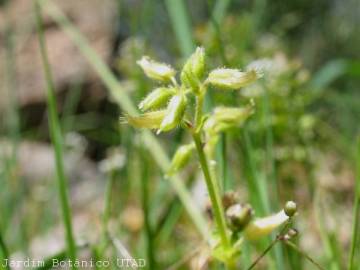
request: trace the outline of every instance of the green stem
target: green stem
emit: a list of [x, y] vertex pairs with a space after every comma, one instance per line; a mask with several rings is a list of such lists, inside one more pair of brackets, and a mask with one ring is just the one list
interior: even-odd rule
[[296, 245], [289, 241], [283, 241], [286, 245], [290, 247], [297, 252], [303, 256], [310, 262], [319, 269], [322, 270], [326, 270], [323, 267], [316, 262], [308, 255], [296, 246]]
[[254, 269], [254, 268], [267, 253], [272, 249], [279, 240], [279, 238], [275, 238], [270, 244], [261, 254], [251, 265], [251, 266], [247, 268], [247, 270], [251, 270]]
[[[73, 235], [71, 213], [68, 191], [67, 181], [64, 170], [62, 142], [62, 137], [57, 111], [56, 100], [54, 92], [54, 86], [50, 66], [47, 55], [46, 46], [43, 29], [43, 24], [40, 7], [38, 2], [34, 0], [34, 7], [37, 25], [41, 57], [42, 59], [47, 87], [47, 101], [49, 118], [50, 134], [54, 147], [56, 167], [56, 173], [59, 190], [60, 201], [62, 210], [63, 220], [65, 228], [67, 248], [69, 259], [74, 262], [76, 259], [76, 250], [75, 241]], [[74, 265], [71, 269], [78, 269]]]
[[110, 171], [108, 174], [108, 181], [106, 186], [105, 195], [105, 201], [103, 213], [103, 225], [102, 223], [103, 229], [102, 227], [103, 233], [103, 240], [106, 240], [107, 238], [108, 223], [111, 215], [111, 209], [112, 203], [111, 205], [112, 199], [112, 194], [115, 182], [115, 173], [114, 171]]
[[204, 176], [212, 206], [214, 214], [215, 221], [217, 225], [219, 233], [221, 238], [221, 242], [224, 247], [230, 247], [230, 242], [226, 230], [226, 225], [223, 208], [222, 203], [220, 198], [219, 189], [211, 176], [210, 170], [208, 164], [203, 147], [199, 133], [193, 133], [193, 137], [196, 147], [198, 153], [199, 159]]
[[360, 137], [358, 140], [356, 155], [356, 171], [357, 171], [355, 187], [355, 193], [353, 215], [352, 234], [351, 247], [348, 265], [348, 270], [353, 270], [354, 268], [354, 258], [355, 254], [358, 235], [359, 227], [359, 222], [360, 200]]

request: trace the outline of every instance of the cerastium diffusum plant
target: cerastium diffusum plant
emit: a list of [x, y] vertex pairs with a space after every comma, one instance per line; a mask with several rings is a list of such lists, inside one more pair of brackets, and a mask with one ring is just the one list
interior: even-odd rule
[[[226, 264], [229, 269], [237, 269], [237, 259], [241, 251], [241, 246], [244, 240], [252, 241], [269, 234], [287, 221], [296, 213], [296, 203], [288, 202], [285, 209], [274, 215], [263, 218], [253, 218], [254, 213], [250, 205], [242, 205], [236, 200], [231, 200], [231, 203], [224, 203], [216, 176], [216, 164], [214, 160], [215, 147], [221, 133], [231, 129], [240, 127], [254, 111], [254, 102], [250, 101], [246, 107], [230, 107], [218, 106], [209, 114], [204, 113], [203, 108], [204, 99], [210, 86], [220, 90], [237, 90], [252, 83], [262, 76], [259, 69], [250, 68], [245, 71], [241, 71], [236, 69], [222, 68], [215, 69], [206, 74], [206, 60], [204, 48], [197, 48], [186, 62], [180, 74], [180, 83], [175, 79], [176, 71], [171, 66], [151, 60], [149, 57], [144, 56], [138, 63], [148, 77], [163, 84], [148, 94], [139, 104], [139, 109], [144, 112], [139, 116], [126, 115], [125, 121], [136, 128], [146, 128], [156, 130], [157, 134], [173, 130], [178, 127], [184, 128], [190, 132], [193, 141], [177, 148], [167, 175], [175, 174], [187, 164], [193, 152], [197, 153], [208, 191], [215, 223], [214, 228], [213, 239], [209, 240], [212, 250], [212, 256]], [[191, 101], [195, 98], [195, 103]]]

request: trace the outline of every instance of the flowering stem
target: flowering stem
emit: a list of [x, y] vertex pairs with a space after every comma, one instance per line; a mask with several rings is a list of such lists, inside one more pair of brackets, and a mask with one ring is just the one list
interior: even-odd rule
[[222, 203], [220, 197], [219, 190], [214, 180], [211, 176], [210, 171], [203, 148], [203, 145], [201, 141], [200, 134], [196, 132], [192, 134], [196, 147], [198, 153], [199, 159], [204, 176], [212, 206], [214, 214], [215, 221], [217, 225], [221, 240], [222, 245], [229, 248], [230, 242], [228, 236], [226, 232], [226, 225], [223, 208]]
[[203, 143], [201, 139], [201, 121], [203, 114], [203, 106], [205, 89], [199, 93], [196, 98], [195, 119], [194, 118], [195, 125], [192, 134], [195, 144], [201, 166], [204, 176], [212, 207], [214, 215], [214, 217], [221, 240], [221, 244], [225, 247], [230, 247], [230, 241], [227, 234], [226, 229], [226, 225], [224, 212], [222, 203], [220, 195], [220, 190], [214, 178], [214, 174], [211, 173], [205, 153], [203, 147]]

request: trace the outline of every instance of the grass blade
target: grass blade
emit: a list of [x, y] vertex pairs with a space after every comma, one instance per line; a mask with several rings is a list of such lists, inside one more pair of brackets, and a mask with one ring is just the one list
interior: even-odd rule
[[150, 207], [149, 188], [149, 164], [148, 160], [147, 153], [144, 149], [141, 149], [142, 155], [143, 155], [142, 159], [143, 165], [141, 177], [141, 197], [144, 220], [144, 231], [146, 240], [147, 262], [149, 269], [156, 269], [156, 265], [154, 245], [154, 238], [153, 231], [150, 220], [150, 215], [151, 211]]
[[[8, 249], [3, 239], [1, 231], [0, 232], [0, 247], [3, 259], [9, 259], [9, 256]], [[6, 264], [6, 269], [9, 270], [11, 269], [9, 265], [10, 264]]]
[[[42, 16], [41, 13], [41, 9], [38, 2], [34, 1], [34, 6], [37, 25], [40, 50], [47, 87], [47, 101], [50, 132], [51, 139], [54, 146], [56, 167], [56, 174], [58, 183], [60, 200], [61, 204], [63, 220], [65, 228], [68, 257], [74, 262], [76, 259], [76, 247], [72, 227], [71, 210], [69, 200], [67, 180], [64, 172], [62, 136], [59, 121], [57, 114], [56, 98], [54, 92], [54, 86], [50, 67], [46, 50], [46, 44], [44, 36]], [[76, 267], [72, 265], [72, 269], [76, 269]]]
[[189, 56], [193, 51], [195, 47], [194, 42], [192, 36], [191, 26], [189, 17], [184, 0], [166, 0], [165, 2], [168, 13], [171, 20], [174, 31], [183, 57]]
[[355, 269], [354, 259], [355, 255], [357, 240], [358, 240], [359, 228], [359, 222], [360, 200], [360, 136], [358, 139], [356, 153], [356, 177], [355, 190], [355, 194], [353, 216], [353, 222], [351, 246], [350, 254], [349, 258], [348, 269], [351, 270]]

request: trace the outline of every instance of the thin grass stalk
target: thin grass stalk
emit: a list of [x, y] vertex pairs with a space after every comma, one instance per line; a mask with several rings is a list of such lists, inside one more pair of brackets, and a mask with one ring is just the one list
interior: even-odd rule
[[141, 178], [141, 200], [143, 212], [144, 220], [144, 229], [146, 241], [147, 262], [148, 269], [156, 269], [155, 252], [154, 238], [153, 231], [150, 220], [150, 215], [151, 211], [150, 206], [150, 201], [149, 194], [150, 196], [149, 185], [149, 161], [146, 153], [144, 149], [141, 149], [142, 155], [142, 162], [143, 162]]
[[[117, 104], [127, 113], [135, 115], [137, 111], [130, 98], [122, 88], [115, 76], [89, 45], [88, 41], [86, 39], [70, 22], [58, 7], [53, 2], [46, 0], [39, 0], [40, 4], [44, 9], [64, 31], [70, 38], [93, 67], [109, 91], [109, 92]], [[199, 231], [205, 239], [208, 239], [208, 227], [204, 217], [193, 201], [190, 194], [180, 179], [176, 176], [169, 178], [170, 182], [180, 199], [189, 215]], [[169, 167], [170, 161], [164, 150], [155, 137], [150, 131], [146, 130], [141, 132], [143, 141], [156, 162], [162, 171], [165, 173]]]
[[312, 264], [320, 270], [326, 270], [320, 265], [312, 258], [306, 253], [304, 252], [293, 243], [289, 241], [283, 241], [285, 244], [303, 256]]
[[[263, 117], [265, 129], [266, 135], [265, 133], [266, 155], [266, 160], [269, 170], [268, 177], [270, 181], [271, 189], [273, 192], [272, 197], [270, 194], [271, 199], [272, 210], [279, 207], [279, 197], [277, 176], [274, 158], [273, 154], [274, 150], [273, 149], [273, 134], [271, 122], [272, 108], [271, 110], [270, 98], [269, 94], [266, 88], [265, 93], [263, 96]], [[274, 247], [274, 255], [276, 264], [278, 270], [285, 270], [284, 261], [284, 257], [283, 250], [282, 246], [279, 245]]]
[[7, 116], [9, 132], [12, 143], [12, 151], [11, 162], [16, 164], [17, 158], [17, 149], [18, 143], [20, 139], [20, 119], [17, 100], [16, 91], [17, 87], [16, 82], [15, 59], [14, 45], [14, 33], [12, 27], [8, 21], [7, 23], [5, 33], [5, 58], [6, 76], [5, 74], [7, 92], [9, 100], [8, 112]]
[[231, 0], [217, 0], [214, 7], [212, 14], [213, 19], [215, 20], [217, 24], [221, 24], [222, 21], [225, 16], [231, 2]]
[[[62, 216], [65, 228], [68, 257], [74, 262], [76, 261], [76, 247], [73, 233], [71, 211], [69, 200], [67, 180], [65, 174], [63, 160], [63, 151], [62, 136], [59, 121], [57, 114], [56, 98], [54, 92], [54, 86], [46, 49], [46, 43], [44, 35], [43, 24], [41, 12], [41, 8], [37, 1], [34, 1], [34, 9], [36, 18], [39, 42], [41, 57], [43, 64], [44, 71], [47, 87], [47, 100], [50, 134], [54, 147], [56, 167], [56, 174], [59, 190], [58, 188], [62, 212]], [[72, 269], [77, 269], [73, 263], [72, 265]]]
[[[270, 206], [269, 199], [266, 192], [268, 191], [267, 182], [259, 175], [255, 158], [253, 155], [254, 152], [252, 139], [245, 124], [241, 133], [241, 137], [243, 138], [246, 164], [245, 165], [245, 173], [247, 173], [247, 181], [249, 189], [251, 203], [255, 207], [255, 211], [261, 215], [269, 214], [270, 210]], [[269, 269], [273, 269], [276, 262], [276, 259], [274, 255], [270, 257], [271, 268]], [[261, 242], [262, 246], [268, 246], [270, 240], [268, 239]]]
[[355, 269], [354, 258], [357, 245], [359, 230], [359, 222], [360, 216], [359, 218], [360, 206], [360, 136], [358, 139], [356, 151], [356, 173], [355, 194], [354, 203], [353, 216], [352, 233], [351, 246], [348, 264], [348, 268], [349, 270], [353, 270]]
[[[219, 47], [222, 64], [227, 65], [229, 64], [226, 58], [223, 41], [221, 35], [220, 27], [224, 17], [225, 17], [227, 9], [231, 2], [231, 0], [217, 0], [212, 10], [210, 19], [211, 23], [209, 28], [210, 36], [212, 33], [210, 32], [216, 32], [215, 33]], [[221, 180], [220, 182], [222, 190], [224, 193], [228, 188], [232, 188], [232, 184], [228, 178], [227, 152], [227, 134], [221, 134], [220, 143], [218, 147], [219, 151], [218, 150], [216, 154], [219, 161], [220, 174]], [[208, 1], [208, 6], [210, 6], [210, 1]]]
[[336, 250], [334, 250], [333, 246], [331, 243], [331, 236], [330, 234], [325, 227], [325, 222], [322, 213], [322, 209], [320, 209], [320, 196], [321, 198], [319, 187], [314, 196], [315, 214], [319, 228], [319, 233], [324, 246], [324, 251], [330, 266], [329, 269], [334, 270], [339, 270], [341, 269], [339, 263], [333, 258], [336, 258]]
[[[8, 249], [2, 236], [2, 232], [0, 230], [0, 248], [3, 255], [3, 259], [7, 259], [6, 260], [10, 259]], [[5, 269], [10, 270], [11, 270], [11, 266], [10, 268], [9, 264], [6, 264]]]
[[184, 0], [165, 0], [166, 7], [178, 42], [183, 57], [188, 57], [193, 51], [195, 47], [193, 40], [190, 21], [189, 15], [188, 15], [185, 2]]
[[112, 169], [108, 174], [108, 180], [106, 186], [104, 202], [103, 218], [103, 222], [102, 226], [103, 226], [102, 230], [103, 236], [103, 240], [107, 240], [107, 236], [108, 224], [111, 216], [112, 196], [112, 192], [114, 188], [115, 180], [115, 173]]

